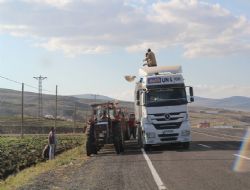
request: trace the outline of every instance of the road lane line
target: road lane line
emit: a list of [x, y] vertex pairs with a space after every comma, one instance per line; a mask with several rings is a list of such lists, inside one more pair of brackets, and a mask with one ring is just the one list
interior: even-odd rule
[[248, 157], [237, 154], [232, 154], [235, 156], [240, 157], [247, 160], [250, 160], [250, 158], [248, 158]]
[[212, 147], [202, 144], [197, 144], [203, 147], [210, 148]]
[[141, 149], [141, 150], [146, 161], [148, 165], [152, 175], [153, 175], [153, 177], [157, 185], [159, 190], [168, 190], [168, 189], [163, 183], [161, 179], [153, 165], [150, 159], [144, 150], [145, 149]]

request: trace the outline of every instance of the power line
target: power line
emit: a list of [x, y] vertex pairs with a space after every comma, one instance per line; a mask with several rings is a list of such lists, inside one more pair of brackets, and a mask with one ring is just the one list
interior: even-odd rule
[[[4, 79], [17, 84], [21, 84], [22, 86], [22, 82], [17, 81], [4, 76], [1, 76], [0, 74], [0, 78]], [[37, 90], [40, 88], [36, 87], [35, 87], [29, 84], [25, 83], [23, 84], [26, 86]], [[50, 93], [54, 93], [55, 92], [45, 89], [43, 89], [43, 91], [50, 92]]]
[[9, 81], [19, 84], [23, 84], [22, 83], [9, 78], [2, 76], [0, 76], [0, 78], [2, 78]]

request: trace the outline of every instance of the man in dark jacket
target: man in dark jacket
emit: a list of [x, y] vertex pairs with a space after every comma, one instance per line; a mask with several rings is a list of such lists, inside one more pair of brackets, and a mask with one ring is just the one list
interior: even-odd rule
[[121, 112], [117, 112], [119, 113], [116, 116], [115, 114], [115, 119], [112, 123], [112, 127], [113, 141], [116, 153], [119, 154], [122, 152], [124, 152], [124, 149], [122, 141], [121, 122]]
[[55, 131], [54, 127], [52, 127], [50, 132], [49, 133], [48, 137], [49, 151], [49, 160], [55, 159], [54, 158], [55, 152], [56, 140]]

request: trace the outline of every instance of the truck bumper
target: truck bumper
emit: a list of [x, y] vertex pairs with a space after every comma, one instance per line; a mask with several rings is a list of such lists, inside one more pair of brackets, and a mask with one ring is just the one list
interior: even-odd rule
[[184, 138], [179, 138], [175, 140], [174, 139], [160, 138], [145, 138], [145, 142], [144, 144], [152, 145], [171, 144], [189, 142], [191, 141], [191, 137], [186, 137]]
[[167, 129], [157, 130], [153, 128], [149, 127], [151, 128], [146, 128], [143, 132], [143, 144], [153, 145], [162, 144], [178, 143], [189, 142], [191, 141], [191, 133], [190, 128], [186, 127], [185, 128], [173, 129]]

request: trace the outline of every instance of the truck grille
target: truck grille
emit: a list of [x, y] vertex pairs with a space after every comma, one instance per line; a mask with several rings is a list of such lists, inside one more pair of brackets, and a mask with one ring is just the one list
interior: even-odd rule
[[[169, 121], [173, 121], [177, 120], [179, 121], [183, 120], [186, 115], [186, 112], [174, 112], [170, 113], [161, 113], [153, 114], [149, 114], [151, 117], [152, 121], [158, 122]], [[166, 119], [166, 114], [169, 117], [167, 118]]]
[[172, 123], [157, 124], [153, 124], [156, 129], [176, 129], [180, 128], [180, 127], [182, 123], [183, 122], [174, 122]]
[[167, 118], [158, 118], [154, 120], [158, 121], [172, 121], [183, 117], [174, 117], [176, 118], [171, 118], [167, 120], [165, 119]]
[[[168, 114], [175, 116], [173, 115], [178, 115], [182, 113], [187, 113], [185, 112], [173, 112]], [[156, 114], [152, 114], [153, 116], [160, 117], [165, 115], [165, 113], [160, 113]]]

